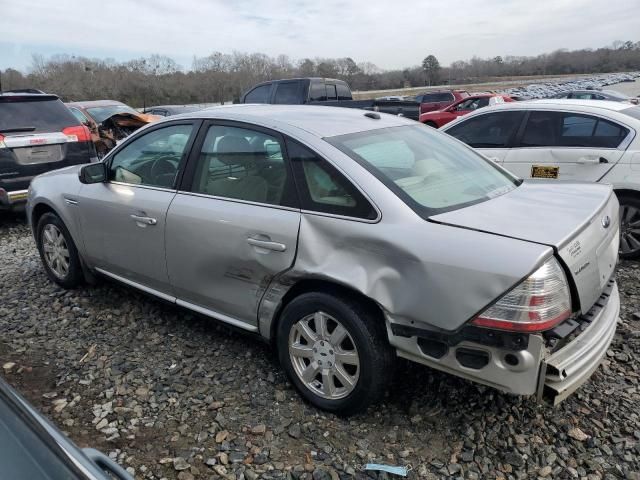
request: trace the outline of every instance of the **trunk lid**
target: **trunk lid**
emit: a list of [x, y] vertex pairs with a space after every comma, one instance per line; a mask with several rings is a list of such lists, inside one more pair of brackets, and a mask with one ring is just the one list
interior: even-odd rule
[[564, 263], [568, 274], [573, 281], [582, 312], [587, 312], [599, 297], [616, 266], [619, 244], [619, 230], [618, 203], [611, 186], [592, 183], [537, 181], [524, 181], [521, 186], [502, 196], [465, 208], [433, 216], [430, 220], [440, 223], [552, 246]]

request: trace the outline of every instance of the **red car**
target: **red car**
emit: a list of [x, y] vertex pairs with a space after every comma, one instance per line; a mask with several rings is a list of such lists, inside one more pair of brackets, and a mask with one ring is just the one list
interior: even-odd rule
[[441, 110], [452, 104], [469, 96], [468, 92], [464, 90], [438, 90], [436, 91], [429, 91], [416, 95], [415, 100], [420, 102], [420, 113], [425, 113], [437, 110]]
[[439, 128], [457, 118], [480, 108], [498, 103], [515, 101], [508, 96], [496, 94], [476, 94], [467, 97], [454, 103], [442, 110], [428, 112], [420, 115], [420, 122], [435, 128]]

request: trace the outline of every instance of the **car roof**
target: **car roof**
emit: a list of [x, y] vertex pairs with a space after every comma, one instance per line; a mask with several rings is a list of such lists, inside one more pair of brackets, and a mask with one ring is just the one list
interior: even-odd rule
[[[543, 110], [566, 109], [578, 112], [597, 114], [603, 114], [606, 112], [619, 112], [631, 108], [635, 106], [628, 103], [605, 100], [560, 99], [537, 99], [518, 102], [507, 102], [481, 108], [467, 115], [458, 118], [442, 127], [442, 130], [445, 131], [468, 118], [494, 111], [501, 110], [529, 110], [538, 109]], [[625, 114], [621, 114], [627, 122], [634, 122], [633, 117]]]
[[[212, 119], [229, 120], [252, 123], [281, 130], [300, 129], [322, 138], [370, 130], [407, 125], [417, 125], [416, 121], [393, 115], [366, 111], [358, 109], [323, 106], [301, 105], [236, 104], [236, 105], [220, 106], [167, 118], [166, 122], [179, 118]], [[369, 118], [373, 114], [380, 118]]]
[[536, 99], [522, 102], [509, 102], [492, 106], [486, 107], [481, 111], [486, 111], [490, 109], [525, 109], [536, 108], [551, 109], [561, 107], [566, 108], [566, 107], [578, 109], [583, 108], [591, 110], [592, 109], [619, 111], [632, 107], [632, 105], [626, 103], [603, 100], [577, 99]]
[[117, 105], [120, 106], [125, 104], [121, 102], [113, 100], [95, 100], [91, 101], [85, 101], [67, 102], [66, 105], [71, 106], [83, 108], [101, 107], [108, 106], [113, 106]]
[[0, 98], [11, 99], [11, 101], [17, 101], [16, 99], [24, 98], [26, 100], [56, 100], [60, 97], [52, 94], [42, 93], [25, 92], [13, 91], [6, 91], [4, 92], [0, 92]]

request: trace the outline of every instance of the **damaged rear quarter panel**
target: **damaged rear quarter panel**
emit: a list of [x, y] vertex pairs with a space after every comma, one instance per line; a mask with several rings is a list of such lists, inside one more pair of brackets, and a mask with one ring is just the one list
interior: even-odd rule
[[480, 232], [428, 222], [412, 214], [384, 215], [379, 223], [368, 223], [312, 214], [302, 214], [297, 257], [294, 267], [272, 284], [264, 296], [260, 315], [261, 331], [268, 336], [272, 319], [286, 291], [297, 282], [304, 279], [325, 280], [351, 288], [375, 301], [391, 321], [426, 328], [454, 331], [533, 271], [553, 253], [551, 247]]

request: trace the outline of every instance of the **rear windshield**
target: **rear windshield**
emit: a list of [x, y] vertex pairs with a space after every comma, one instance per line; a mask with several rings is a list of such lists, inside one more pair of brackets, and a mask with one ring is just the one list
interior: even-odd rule
[[57, 132], [69, 126], [79, 125], [79, 122], [59, 99], [50, 97], [49, 99], [0, 98], [0, 132], [13, 130], [14, 134], [23, 134], [31, 132]]
[[132, 108], [126, 105], [109, 105], [111, 106], [96, 107], [88, 108], [86, 109], [89, 114], [97, 123], [101, 123], [108, 118], [116, 114], [121, 113], [129, 113], [138, 114], [141, 112], [138, 112]]
[[621, 112], [634, 118], [640, 120], [640, 106], [634, 106], [636, 107], [632, 107], [625, 109], [621, 110]]
[[442, 133], [421, 125], [373, 130], [329, 138], [327, 141], [360, 163], [384, 183], [419, 214], [425, 217], [475, 204], [509, 192], [519, 185], [520, 181], [461, 143]]
[[424, 103], [453, 101], [454, 97], [452, 93], [446, 92], [442, 92], [440, 93], [433, 93], [424, 95], [422, 101]]

